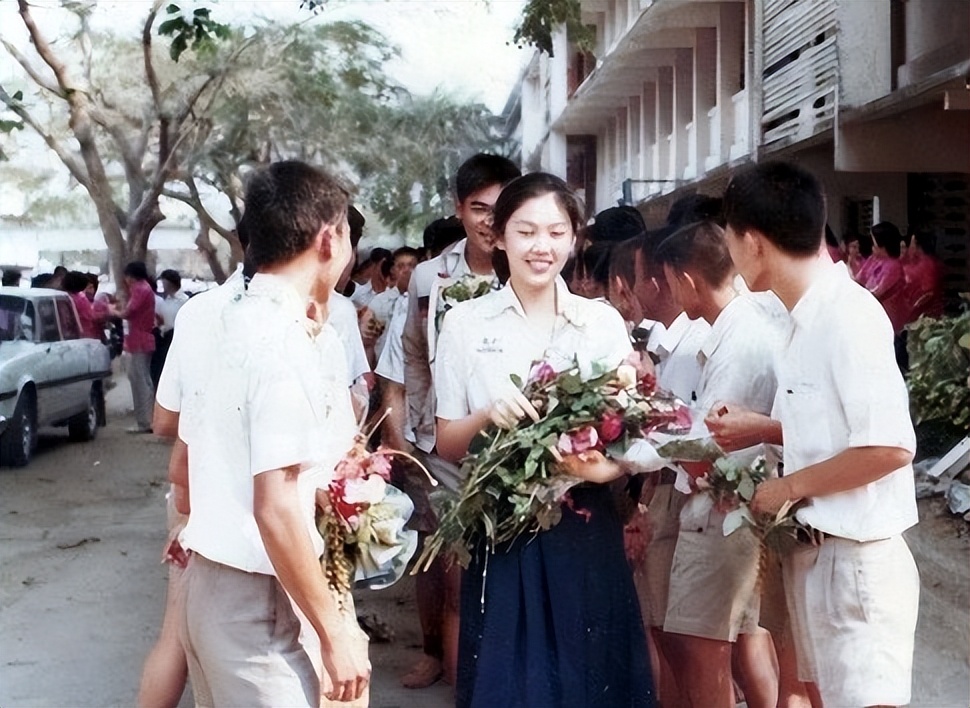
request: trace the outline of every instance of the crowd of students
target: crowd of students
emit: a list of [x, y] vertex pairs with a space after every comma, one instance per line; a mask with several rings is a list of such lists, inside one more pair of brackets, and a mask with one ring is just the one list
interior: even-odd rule
[[[168, 657], [146, 666], [141, 703], [166, 704], [153, 688], [161, 675], [190, 676], [200, 704], [305, 705], [366, 699], [370, 668], [365, 649], [316, 571], [320, 540], [312, 526], [312, 487], [328, 477], [353, 436], [346, 421], [391, 410], [380, 431], [384, 445], [414, 453], [441, 483], [456, 489], [472, 437], [490, 426], [509, 427], [537, 413], [511, 382], [541, 358], [562, 369], [576, 358], [615, 365], [632, 360], [690, 405], [728, 454], [760, 444], [776, 455], [783, 473], [761, 484], [751, 504], [755, 512], [773, 514], [787, 502], [804, 501], [798, 517], [810, 530], [793, 553], [762, 559], [760, 540], [749, 527], [725, 537], [722, 510], [676, 488], [673, 469], [637, 476], [634, 464], [596, 454], [566, 457], [562, 470], [585, 480], [553, 529], [503, 547], [474, 549], [468, 570], [443, 559], [415, 578], [423, 654], [401, 680], [416, 691], [442, 678], [454, 686], [459, 707], [642, 706], [728, 708], [742, 695], [749, 707], [903, 705], [909, 702], [919, 580], [901, 532], [917, 521], [911, 461], [915, 446], [905, 387], [893, 353], [894, 323], [878, 302], [888, 264], [858, 261], [866, 249], [826, 250], [824, 192], [816, 177], [793, 165], [769, 162], [737, 172], [722, 198], [694, 197], [676, 203], [664, 228], [648, 232], [635, 208], [609, 208], [588, 225], [583, 204], [561, 179], [543, 172], [524, 175], [506, 158], [476, 154], [455, 176], [456, 218], [433, 223], [425, 233], [425, 248], [374, 252], [353, 271], [363, 220], [329, 176], [299, 163], [279, 163], [258, 173], [248, 191], [241, 235], [249, 244], [250, 286], [241, 275], [184, 307], [157, 397], [156, 432], [177, 438], [172, 479], [188, 491], [178, 509], [189, 516], [181, 541], [190, 554], [184, 577], [170, 589]], [[437, 525], [424, 475], [396, 465], [391, 479], [415, 501], [411, 524], [425, 539]], [[916, 257], [909, 293], [933, 280]], [[618, 513], [617, 494], [639, 503], [631, 519]], [[882, 224], [872, 238], [888, 244]], [[212, 352], [188, 348], [205, 339]]]

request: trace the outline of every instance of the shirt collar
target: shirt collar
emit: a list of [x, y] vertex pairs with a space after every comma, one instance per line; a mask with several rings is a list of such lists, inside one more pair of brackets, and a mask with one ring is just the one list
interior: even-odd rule
[[824, 267], [790, 312], [792, 323], [796, 326], [802, 325], [806, 322], [814, 320], [816, 314], [825, 304], [828, 299], [838, 286], [849, 280], [847, 268], [840, 263]]
[[704, 360], [709, 360], [721, 343], [727, 333], [731, 328], [731, 321], [739, 310], [744, 306], [740, 303], [744, 297], [743, 295], [738, 295], [731, 300], [722, 310], [712, 325], [709, 333], [700, 349], [698, 357], [704, 357]]
[[[585, 327], [588, 319], [584, 310], [585, 299], [571, 293], [561, 277], [557, 277], [555, 283], [558, 305], [558, 314], [562, 315], [565, 320], [577, 327]], [[514, 310], [524, 318], [525, 314], [520, 301], [510, 284], [506, 285], [491, 295], [488, 300], [482, 302], [482, 314], [486, 317], [495, 317], [510, 309]]]
[[248, 296], [267, 298], [280, 306], [286, 316], [291, 317], [306, 328], [311, 337], [315, 337], [320, 331], [320, 324], [307, 316], [308, 302], [304, 300], [293, 286], [284, 278], [277, 275], [265, 273], [256, 273], [251, 279], [247, 293]]
[[[671, 354], [685, 337], [690, 329], [692, 321], [685, 312], [681, 312], [668, 328], [659, 322], [654, 325], [648, 345], [648, 351], [655, 353]], [[655, 330], [657, 336], [653, 336]]]
[[443, 269], [439, 276], [446, 278], [456, 278], [471, 272], [464, 257], [467, 238], [463, 238], [452, 246], [451, 249], [441, 254]]

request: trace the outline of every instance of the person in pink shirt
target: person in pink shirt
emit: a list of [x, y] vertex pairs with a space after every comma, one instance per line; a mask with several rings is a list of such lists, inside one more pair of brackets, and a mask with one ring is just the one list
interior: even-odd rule
[[77, 313], [81, 331], [81, 336], [85, 338], [100, 339], [98, 321], [92, 306], [85, 293], [88, 283], [87, 275], [77, 271], [71, 271], [64, 277], [63, 286], [65, 290], [70, 296], [74, 304]]
[[900, 243], [902, 239], [898, 228], [890, 222], [882, 222], [873, 226], [871, 230], [873, 241], [873, 254], [859, 281], [865, 287], [879, 300], [889, 317], [896, 335], [899, 335], [908, 320], [910, 307], [906, 289], [905, 275], [900, 257], [901, 253]]
[[128, 294], [127, 305], [116, 314], [129, 322], [128, 331], [124, 340], [124, 350], [129, 356], [127, 372], [131, 388], [137, 426], [127, 429], [131, 433], [151, 433], [154, 393], [150, 372], [150, 365], [155, 346], [153, 330], [155, 323], [155, 295], [144, 262], [134, 261], [125, 266], [124, 281]]
[[911, 306], [911, 310], [908, 321], [914, 321], [922, 316], [939, 317], [943, 314], [944, 301], [943, 282], [943, 264], [935, 255], [936, 240], [934, 233], [918, 232], [913, 235], [908, 251], [910, 260], [903, 265]]
[[846, 253], [845, 258], [850, 274], [854, 280], [861, 283], [865, 276], [866, 268], [872, 253], [872, 242], [870, 238], [863, 238], [854, 232], [848, 232], [843, 237], [843, 242]]

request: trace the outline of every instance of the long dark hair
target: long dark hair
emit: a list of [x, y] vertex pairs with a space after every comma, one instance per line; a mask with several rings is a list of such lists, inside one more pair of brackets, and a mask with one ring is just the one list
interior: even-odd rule
[[[504, 187], [493, 208], [493, 221], [492, 228], [497, 238], [502, 239], [508, 222], [512, 215], [527, 201], [548, 194], [552, 194], [569, 219], [575, 236], [586, 224], [586, 207], [573, 191], [562, 179], [549, 173], [537, 172], [522, 176], [512, 181]], [[510, 277], [510, 269], [506, 251], [495, 247], [492, 253], [492, 266], [497, 278], [504, 285]]]

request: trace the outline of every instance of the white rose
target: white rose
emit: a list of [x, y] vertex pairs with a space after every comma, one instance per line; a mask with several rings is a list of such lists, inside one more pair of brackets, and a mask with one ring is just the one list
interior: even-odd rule
[[344, 495], [345, 501], [349, 504], [369, 504], [371, 505], [379, 503], [383, 500], [386, 492], [386, 482], [378, 475], [372, 475], [364, 479], [349, 479], [345, 484], [345, 491]]
[[626, 389], [631, 389], [636, 387], [637, 383], [637, 369], [633, 366], [628, 364], [624, 364], [617, 367], [616, 377], [619, 384]]

